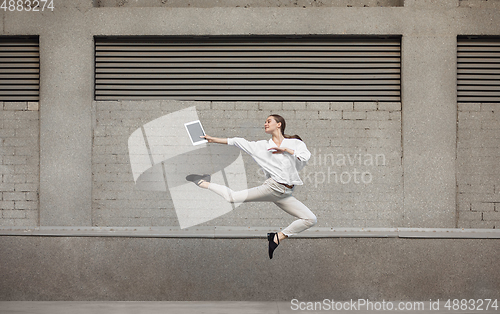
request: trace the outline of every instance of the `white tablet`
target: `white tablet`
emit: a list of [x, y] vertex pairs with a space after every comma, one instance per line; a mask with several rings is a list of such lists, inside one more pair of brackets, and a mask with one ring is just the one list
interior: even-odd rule
[[205, 133], [202, 126], [200, 121], [196, 119], [196, 121], [189, 122], [184, 124], [189, 136], [191, 141], [193, 145], [197, 145], [202, 144], [208, 142], [206, 139], [199, 137], [201, 136], [205, 136]]

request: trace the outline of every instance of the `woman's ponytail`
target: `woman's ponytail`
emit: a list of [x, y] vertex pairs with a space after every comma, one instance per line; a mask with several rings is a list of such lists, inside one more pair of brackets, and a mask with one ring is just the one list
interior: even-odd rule
[[299, 137], [301, 136], [294, 134], [296, 135], [289, 135], [283, 134], [285, 138], [293, 138], [298, 139], [302, 141], [304, 141]]

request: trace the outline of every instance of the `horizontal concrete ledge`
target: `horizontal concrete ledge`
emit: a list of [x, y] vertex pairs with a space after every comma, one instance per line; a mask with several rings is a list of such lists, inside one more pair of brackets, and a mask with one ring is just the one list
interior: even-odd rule
[[[197, 227], [182, 229], [177, 227], [75, 227], [45, 226], [47, 227], [0, 227], [0, 236], [50, 236], [73, 237], [140, 237], [163, 238], [265, 238], [267, 233], [277, 231], [266, 227], [231, 227], [227, 226], [205, 227]], [[313, 228], [292, 237], [296, 238], [466, 238], [477, 239], [500, 238], [500, 230], [492, 229], [430, 228]]]

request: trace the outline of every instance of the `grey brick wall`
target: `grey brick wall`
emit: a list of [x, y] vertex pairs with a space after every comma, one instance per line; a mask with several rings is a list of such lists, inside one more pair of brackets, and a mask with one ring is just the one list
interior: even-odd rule
[[0, 226], [33, 226], [38, 225], [38, 218], [39, 164], [39, 107], [37, 102], [0, 102], [0, 152], [1, 164], [0, 169], [2, 180], [0, 184], [0, 209], [1, 213]]
[[[319, 218], [317, 227], [400, 227], [403, 218], [401, 148], [401, 103], [370, 103], [238, 102], [125, 101], [119, 102], [94, 102], [95, 116], [93, 151], [93, 226], [179, 226], [169, 192], [137, 191], [134, 187], [134, 182], [128, 155], [127, 142], [131, 133], [144, 124], [169, 113], [195, 105], [207, 134], [220, 137], [240, 136], [252, 140], [269, 138], [263, 131], [264, 120], [270, 113], [277, 113], [285, 117], [287, 124], [286, 134], [300, 134], [313, 155], [308, 165], [302, 172], [303, 186], [298, 187], [294, 193], [297, 198], [305, 203]], [[284, 227], [294, 219], [274, 205], [267, 203], [249, 203], [242, 205], [231, 212], [206, 223], [211, 226], [257, 226]], [[263, 183], [264, 178], [257, 165], [248, 155], [243, 154], [249, 188]]]
[[457, 156], [458, 166], [457, 173], [458, 195], [458, 227], [469, 228], [500, 228], [500, 222], [500, 116], [500, 104], [474, 103], [458, 104], [458, 123]]

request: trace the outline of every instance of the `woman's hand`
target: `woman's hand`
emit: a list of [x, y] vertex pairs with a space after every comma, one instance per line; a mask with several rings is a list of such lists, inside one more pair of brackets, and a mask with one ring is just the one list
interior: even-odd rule
[[292, 155], [294, 154], [294, 150], [288, 148], [276, 147], [273, 147], [268, 149], [268, 151], [270, 151], [274, 154], [284, 154], [282, 153], [286, 152]]
[[201, 138], [205, 138], [209, 143], [213, 143], [215, 138], [208, 135], [204, 135], [206, 136], [200, 136]]
[[207, 135], [199, 137], [204, 138], [210, 143], [216, 143], [223, 144], [227, 144], [227, 138], [218, 138]]

